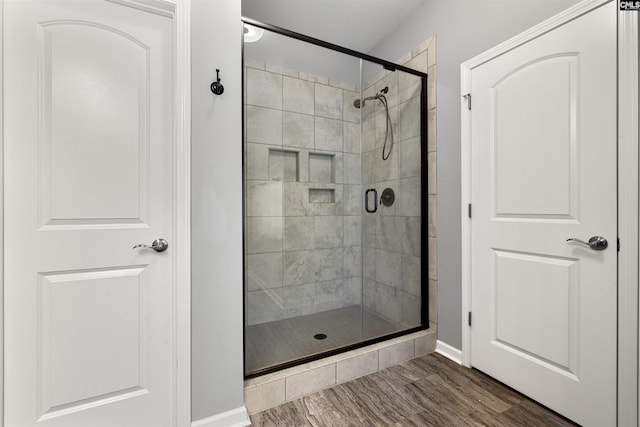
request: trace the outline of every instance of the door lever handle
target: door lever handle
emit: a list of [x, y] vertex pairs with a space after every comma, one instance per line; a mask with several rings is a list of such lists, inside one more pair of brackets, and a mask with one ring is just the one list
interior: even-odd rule
[[133, 249], [140, 248], [146, 248], [151, 249], [157, 252], [161, 252], [165, 251], [168, 247], [168, 242], [164, 239], [161, 238], [159, 239], [154, 240], [150, 246], [145, 244], [138, 244], [133, 247]]
[[575, 238], [570, 238], [565, 241], [570, 242], [576, 242], [584, 245], [588, 247], [593, 250], [605, 250], [608, 246], [608, 241], [604, 237], [600, 236], [592, 236], [588, 242]]

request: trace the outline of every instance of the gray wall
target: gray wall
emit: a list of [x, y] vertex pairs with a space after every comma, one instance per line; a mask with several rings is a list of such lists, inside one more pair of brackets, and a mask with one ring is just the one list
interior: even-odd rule
[[437, 35], [437, 104], [438, 108], [437, 125], [437, 183], [438, 203], [437, 207], [438, 261], [438, 335], [440, 340], [456, 348], [461, 349], [462, 316], [461, 311], [461, 236], [460, 131], [460, 64], [469, 59], [546, 19], [578, 2], [577, 0], [526, 0], [512, 1], [428, 0], [426, 4], [414, 13], [391, 35], [378, 44], [370, 53], [393, 62], [433, 34]]
[[[192, 291], [192, 419], [197, 420], [238, 408], [243, 406], [243, 347], [242, 212], [242, 198], [241, 47], [240, 0], [193, 0], [192, 5]], [[208, 89], [218, 67], [220, 74], [225, 90], [223, 95], [215, 96]]]

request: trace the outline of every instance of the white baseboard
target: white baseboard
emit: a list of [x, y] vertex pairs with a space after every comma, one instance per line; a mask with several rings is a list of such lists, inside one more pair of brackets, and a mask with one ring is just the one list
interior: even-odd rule
[[462, 351], [443, 342], [438, 339], [436, 347], [436, 352], [459, 364], [462, 364]]
[[238, 427], [249, 426], [251, 424], [247, 410], [245, 406], [241, 406], [241, 407], [234, 409], [203, 419], [191, 422], [191, 427]]

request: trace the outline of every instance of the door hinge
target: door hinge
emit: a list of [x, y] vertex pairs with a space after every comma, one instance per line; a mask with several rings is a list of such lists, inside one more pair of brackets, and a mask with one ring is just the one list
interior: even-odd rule
[[470, 312], [468, 312], [468, 326], [471, 326], [472, 324], [472, 313]]
[[617, 250], [619, 253], [621, 245], [620, 240], [620, 238], [617, 238]]
[[471, 218], [472, 218], [472, 204], [468, 204], [468, 217]]
[[463, 94], [463, 98], [467, 101], [468, 106], [468, 110], [471, 110], [471, 94], [469, 93], [464, 95]]

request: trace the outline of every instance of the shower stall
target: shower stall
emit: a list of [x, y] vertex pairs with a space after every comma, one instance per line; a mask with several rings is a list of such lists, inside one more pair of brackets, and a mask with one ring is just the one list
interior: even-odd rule
[[245, 34], [264, 31], [259, 41], [243, 42], [244, 174], [244, 216], [245, 376], [251, 377], [419, 330], [428, 328], [427, 225], [427, 147], [427, 74], [276, 27], [245, 19]]

